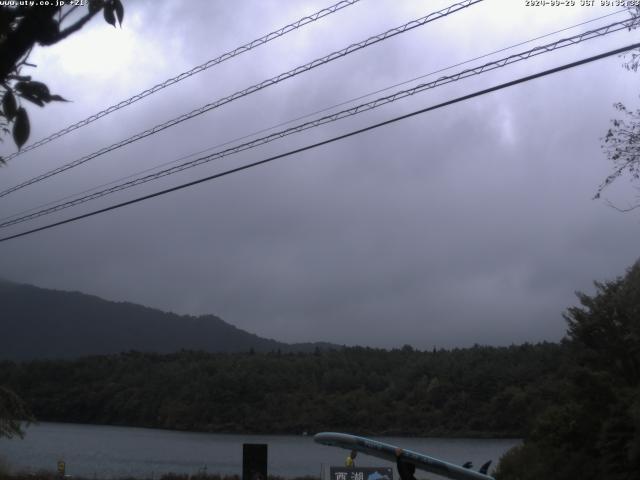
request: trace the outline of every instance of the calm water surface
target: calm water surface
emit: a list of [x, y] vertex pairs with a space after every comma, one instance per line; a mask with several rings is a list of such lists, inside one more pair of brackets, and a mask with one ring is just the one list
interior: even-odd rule
[[[0, 460], [4, 460], [15, 471], [55, 470], [57, 461], [62, 458], [66, 463], [68, 474], [87, 477], [114, 478], [129, 476], [152, 478], [168, 472], [194, 474], [206, 467], [208, 473], [240, 474], [242, 467], [242, 444], [247, 443], [268, 443], [269, 474], [289, 477], [310, 475], [318, 476], [331, 465], [342, 465], [347, 451], [314, 443], [312, 437], [281, 435], [235, 435], [196, 433], [137, 428], [49, 423], [41, 423], [28, 428], [25, 439], [0, 439]], [[519, 440], [493, 440], [378, 437], [383, 441], [459, 464], [469, 460], [478, 466], [490, 459], [495, 463], [508, 449], [517, 444]], [[359, 454], [357, 466], [381, 466], [389, 463]]]

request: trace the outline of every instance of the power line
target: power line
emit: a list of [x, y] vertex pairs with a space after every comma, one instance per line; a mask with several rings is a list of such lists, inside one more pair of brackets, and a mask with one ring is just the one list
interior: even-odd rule
[[164, 81], [129, 98], [109, 107], [74, 124], [68, 126], [59, 131], [54, 133], [47, 137], [28, 145], [6, 157], [5, 160], [10, 160], [26, 152], [42, 146], [75, 130], [85, 126], [107, 115], [132, 104], [150, 95], [221, 63], [285, 35], [297, 29], [354, 4], [361, 0], [344, 0], [305, 17], [234, 49], [178, 75]]
[[441, 77], [434, 81], [418, 85], [412, 88], [399, 91], [391, 95], [383, 97], [307, 122], [286, 129], [212, 154], [123, 183], [47, 208], [0, 223], [0, 228], [4, 228], [60, 211], [96, 199], [167, 176], [225, 157], [263, 145], [287, 136], [368, 111], [421, 92], [500, 68], [532, 57], [613, 33], [627, 28], [633, 23], [632, 18], [585, 32], [525, 51], [518, 53], [472, 68], [463, 70], [455, 74]]
[[469, 94], [435, 105], [425, 108], [337, 136], [261, 160], [193, 181], [107, 207], [74, 217], [6, 237], [0, 238], [0, 242], [6, 241], [83, 219], [150, 199], [212, 180], [267, 163], [341, 140], [424, 113], [458, 103], [496, 91], [572, 68], [615, 55], [640, 47], [640, 43], [636, 43], [577, 61], [520, 78]]
[[431, 13], [425, 16], [359, 42], [286, 72], [203, 106], [190, 112], [153, 127], [128, 138], [45, 173], [0, 192], [1, 197], [75, 167], [95, 158], [176, 125], [238, 99], [295, 76], [367, 47], [449, 15], [475, 4], [484, 0], [464, 0], [439, 11]]
[[224, 146], [273, 130], [277, 128], [333, 109], [389, 90], [451, 69], [484, 58], [551, 36], [606, 18], [626, 12], [628, 10], [623, 9], [576, 24], [493, 51], [413, 78], [399, 83], [394, 84], [324, 108], [306, 114], [235, 138], [161, 164], [93, 187], [19, 212], [5, 217], [0, 218], [0, 222], [12, 219], [78, 196], [132, 178], [167, 166]]

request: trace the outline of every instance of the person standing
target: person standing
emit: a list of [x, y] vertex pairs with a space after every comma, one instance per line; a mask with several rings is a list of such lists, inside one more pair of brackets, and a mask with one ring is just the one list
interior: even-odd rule
[[352, 450], [345, 460], [345, 466], [349, 468], [351, 468], [355, 467], [355, 465], [354, 461], [358, 453], [354, 450]]
[[397, 469], [401, 480], [416, 480], [415, 475], [416, 466], [412, 463], [401, 459], [402, 449], [398, 447], [395, 452], [396, 454], [396, 459]]

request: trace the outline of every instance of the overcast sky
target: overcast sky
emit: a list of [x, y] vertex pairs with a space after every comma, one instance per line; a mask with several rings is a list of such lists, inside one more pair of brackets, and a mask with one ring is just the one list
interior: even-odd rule
[[[614, 279], [640, 257], [640, 214], [622, 214], [591, 198], [611, 167], [599, 146], [619, 101], [638, 106], [638, 75], [623, 70], [621, 57], [614, 57], [437, 110], [278, 161], [108, 213], [0, 244], [0, 275], [12, 281], [93, 294], [111, 300], [128, 301], [183, 314], [215, 314], [241, 329], [286, 342], [323, 341], [391, 348], [409, 344], [420, 348], [558, 341], [566, 331], [562, 311], [576, 303], [575, 290], [593, 292], [592, 281]], [[0, 217], [6, 217], [434, 71], [616, 11], [609, 7], [527, 7], [524, 0], [487, 0], [462, 11], [370, 47], [229, 104], [1, 199]], [[32, 52], [33, 76], [73, 103], [29, 108], [33, 142], [168, 78], [329, 5], [331, 0], [189, 1], [126, 1], [123, 28], [114, 29], [99, 18], [61, 44]], [[1, 190], [177, 116], [356, 42], [450, 5], [447, 1], [365, 0], [162, 91], [12, 161], [0, 171]], [[28, 223], [2, 230], [2, 236], [109, 205], [296, 148], [512, 79], [638, 41], [640, 33], [624, 31], [430, 91], [369, 112]], [[429, 80], [627, 17], [622, 13], [432, 76]], [[623, 207], [638, 193], [625, 177], [605, 196]], [[14, 149], [9, 139], [1, 147], [5, 155]]]

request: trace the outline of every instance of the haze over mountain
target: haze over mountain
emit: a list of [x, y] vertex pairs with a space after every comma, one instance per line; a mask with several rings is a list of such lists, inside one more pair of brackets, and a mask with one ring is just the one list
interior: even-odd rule
[[72, 358], [89, 355], [116, 353], [133, 350], [144, 352], [169, 353], [183, 350], [200, 350], [210, 352], [228, 352], [309, 351], [318, 347], [330, 347], [325, 343], [289, 344], [261, 337], [237, 328], [214, 315], [194, 316], [180, 315], [126, 302], [114, 302], [78, 292], [58, 291], [0, 280], [0, 359], [25, 360], [48, 358]]

